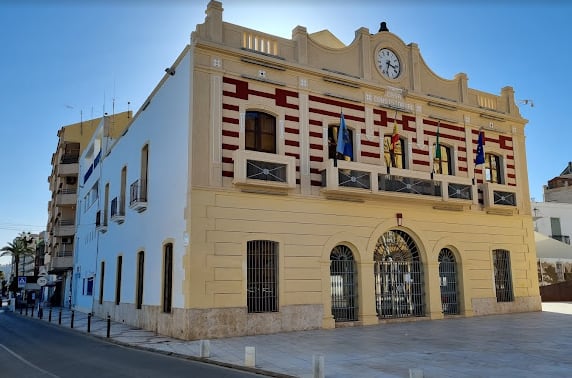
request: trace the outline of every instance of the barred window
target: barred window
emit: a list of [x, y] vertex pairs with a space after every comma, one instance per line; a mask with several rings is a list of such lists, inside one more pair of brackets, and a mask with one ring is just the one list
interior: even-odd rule
[[497, 302], [510, 302], [514, 301], [511, 270], [510, 257], [509, 251], [503, 250], [493, 250], [493, 255], [494, 273]]
[[247, 242], [247, 304], [249, 313], [274, 312], [278, 312], [278, 243], [266, 240], [255, 240]]

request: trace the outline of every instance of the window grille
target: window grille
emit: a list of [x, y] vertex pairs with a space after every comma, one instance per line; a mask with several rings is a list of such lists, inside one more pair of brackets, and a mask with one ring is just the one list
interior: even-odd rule
[[421, 195], [441, 197], [441, 186], [440, 182], [431, 180], [419, 179], [383, 174], [378, 174], [378, 182], [379, 190], [382, 191], [406, 193]]
[[251, 160], [247, 160], [247, 171], [246, 176], [250, 179], [254, 179], [266, 181], [271, 181], [287, 183], [287, 165], [278, 163], [259, 161]]
[[400, 230], [392, 230], [382, 235], [378, 241], [374, 253], [374, 264], [376, 308], [379, 318], [398, 318], [418, 316], [425, 316], [424, 291], [424, 285], [422, 267], [417, 246], [411, 237], [406, 233]]
[[330, 257], [330, 272], [332, 304], [332, 314], [336, 322], [353, 321], [357, 320], [357, 273], [356, 266], [352, 252], [347, 246], [340, 245], [335, 247], [332, 251]]
[[440, 286], [442, 310], [445, 315], [454, 315], [460, 313], [458, 299], [457, 264], [453, 253], [450, 249], [444, 248], [440, 251], [438, 258], [439, 268]]
[[137, 310], [142, 308], [143, 295], [144, 273], [144, 252], [140, 251], [138, 254], [137, 265], [137, 279], [136, 306]]
[[169, 243], [164, 246], [164, 260], [163, 262], [164, 266], [163, 275], [163, 312], [170, 313], [172, 308], [172, 285], [173, 263], [173, 243]]
[[247, 305], [249, 313], [278, 312], [278, 243], [266, 240], [255, 240], [247, 242]]
[[510, 302], [514, 301], [511, 272], [510, 257], [509, 251], [503, 250], [494, 250], [493, 255], [494, 273], [497, 302]]
[[471, 200], [472, 198], [472, 186], [470, 185], [458, 184], [453, 183], [449, 183], [448, 186], [448, 197], [451, 198]]

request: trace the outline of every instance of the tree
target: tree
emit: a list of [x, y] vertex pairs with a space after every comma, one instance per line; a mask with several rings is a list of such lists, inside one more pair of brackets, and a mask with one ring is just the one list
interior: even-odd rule
[[[20, 258], [28, 256], [33, 256], [36, 250], [29, 245], [30, 241], [23, 233], [21, 236], [15, 238], [13, 242], [7, 243], [9, 244], [0, 249], [1, 253], [0, 256], [12, 256], [15, 266], [15, 271], [13, 274], [13, 280], [17, 280], [19, 268]], [[11, 286], [13, 292], [15, 296], [18, 285], [13, 282]]]

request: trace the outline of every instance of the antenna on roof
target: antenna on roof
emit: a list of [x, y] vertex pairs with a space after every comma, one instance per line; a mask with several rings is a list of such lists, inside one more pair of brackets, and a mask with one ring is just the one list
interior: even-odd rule
[[83, 135], [83, 112], [84, 111], [80, 110], [80, 135]]
[[130, 118], [130, 112], [129, 114], [130, 110], [130, 101], [128, 101], [127, 104], [127, 113], [128, 111], [127, 116], [127, 118]]

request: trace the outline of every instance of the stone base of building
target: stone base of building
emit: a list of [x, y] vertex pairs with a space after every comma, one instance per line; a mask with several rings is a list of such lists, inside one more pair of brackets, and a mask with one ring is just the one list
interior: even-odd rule
[[110, 316], [113, 321], [124, 323], [171, 337], [188, 340], [208, 339], [306, 330], [322, 328], [323, 305], [293, 305], [280, 307], [280, 312], [262, 313], [247, 313], [247, 308], [178, 309], [180, 308], [173, 308], [171, 313], [162, 313], [160, 306], [144, 306], [137, 310], [133, 304], [124, 304], [116, 305], [112, 302], [107, 302], [94, 306], [94, 315], [104, 318]]
[[472, 308], [474, 316], [478, 316], [498, 314], [516, 313], [521, 312], [527, 312], [542, 311], [541, 296], [531, 296], [529, 297], [516, 297], [513, 302], [497, 302], [496, 298], [478, 298], [472, 299]]

